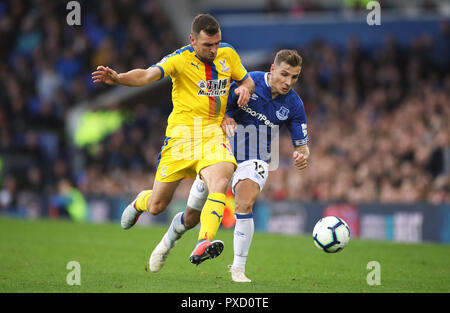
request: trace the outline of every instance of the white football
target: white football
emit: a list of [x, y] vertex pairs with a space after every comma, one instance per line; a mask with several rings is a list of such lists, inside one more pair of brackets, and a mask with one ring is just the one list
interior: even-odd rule
[[335, 216], [328, 216], [320, 219], [316, 224], [313, 230], [313, 236], [314, 242], [317, 247], [325, 252], [330, 253], [335, 253], [342, 250], [349, 242], [350, 238], [350, 230], [346, 222], [340, 218]]

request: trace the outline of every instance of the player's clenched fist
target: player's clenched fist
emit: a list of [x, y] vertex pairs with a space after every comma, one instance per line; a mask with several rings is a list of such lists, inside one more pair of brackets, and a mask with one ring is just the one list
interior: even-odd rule
[[96, 71], [92, 73], [92, 78], [94, 83], [105, 82], [103, 83], [110, 84], [117, 84], [118, 82], [118, 76], [117, 72], [108, 67], [100, 66], [98, 66]]
[[307, 160], [302, 153], [297, 152], [299, 151], [294, 151], [293, 155], [294, 165], [298, 168], [296, 169], [302, 170], [306, 168], [307, 166]]

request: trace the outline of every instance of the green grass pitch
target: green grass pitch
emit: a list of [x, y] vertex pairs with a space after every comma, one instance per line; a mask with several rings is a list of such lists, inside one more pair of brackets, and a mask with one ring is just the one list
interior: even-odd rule
[[[225, 250], [221, 256], [197, 266], [192, 265], [188, 259], [196, 241], [198, 228], [188, 231], [172, 251], [164, 268], [158, 273], [151, 273], [147, 268], [148, 257], [166, 230], [166, 226], [138, 227], [125, 231], [117, 224], [79, 224], [66, 221], [34, 220], [36, 221], [0, 218], [0, 293], [33, 292], [88, 292], [212, 293], [316, 293], [341, 292], [345, 293], [450, 292], [450, 246], [434, 244], [405, 244], [367, 240], [352, 239], [344, 250], [336, 254], [326, 254], [315, 247], [311, 236], [280, 235], [255, 232], [246, 271], [253, 282], [249, 284], [232, 283], [227, 265], [232, 263], [233, 251], [233, 230], [220, 229], [215, 239], [224, 240]], [[66, 267], [69, 261], [78, 261], [81, 267], [81, 285], [69, 286], [66, 279], [70, 271]], [[380, 285], [368, 285], [366, 279], [371, 270], [366, 267], [371, 260], [380, 263]]]

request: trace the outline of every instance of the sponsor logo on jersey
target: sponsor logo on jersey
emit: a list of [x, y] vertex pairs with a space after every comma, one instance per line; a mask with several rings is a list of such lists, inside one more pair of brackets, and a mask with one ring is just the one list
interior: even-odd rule
[[249, 114], [253, 117], [256, 117], [259, 121], [263, 121], [264, 124], [272, 128], [275, 126], [267, 117], [266, 115], [257, 112], [248, 106], [245, 106], [240, 108]]
[[206, 81], [202, 80], [197, 83], [198, 87], [200, 88], [197, 95], [200, 96], [222, 96], [226, 94], [227, 92], [228, 78], [224, 79], [210, 80]]

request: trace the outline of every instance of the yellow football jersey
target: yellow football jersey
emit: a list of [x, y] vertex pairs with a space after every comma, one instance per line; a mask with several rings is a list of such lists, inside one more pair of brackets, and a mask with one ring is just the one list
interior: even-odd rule
[[200, 120], [202, 128], [211, 125], [220, 125], [225, 113], [230, 84], [232, 80], [241, 81], [248, 77], [247, 71], [242, 64], [239, 56], [232, 46], [225, 43], [221, 43], [218, 49], [216, 59], [212, 62], [203, 62], [197, 57], [192, 45], [188, 45], [177, 50], [173, 53], [166, 56], [161, 61], [154, 65], [161, 70], [161, 79], [166, 76], [170, 76], [172, 80], [172, 94], [173, 110], [168, 119], [168, 125], [166, 132], [166, 137], [179, 137], [179, 135], [172, 132], [175, 126], [188, 126], [192, 133], [194, 128], [194, 124], [199, 125]]

